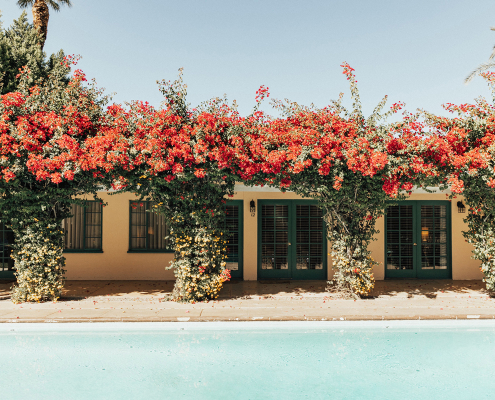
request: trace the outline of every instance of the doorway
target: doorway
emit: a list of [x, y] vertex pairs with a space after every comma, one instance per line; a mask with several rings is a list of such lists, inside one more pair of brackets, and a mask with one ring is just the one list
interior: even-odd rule
[[318, 280], [327, 279], [326, 247], [326, 239], [324, 223], [322, 213], [316, 202], [309, 200], [259, 200], [258, 227], [258, 279], [293, 279], [304, 280], [311, 279]]
[[388, 207], [385, 218], [385, 278], [445, 279], [451, 279], [452, 274], [451, 261], [451, 203], [447, 201], [404, 201]]

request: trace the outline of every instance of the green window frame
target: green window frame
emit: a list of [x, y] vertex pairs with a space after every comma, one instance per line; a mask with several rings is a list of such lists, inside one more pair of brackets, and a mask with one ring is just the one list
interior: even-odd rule
[[14, 279], [14, 260], [10, 257], [12, 250], [12, 244], [14, 243], [15, 237], [13, 232], [7, 225], [0, 221], [0, 279]]
[[[396, 209], [389, 208], [385, 215], [385, 278], [448, 279], [452, 279], [452, 257], [451, 202], [443, 200], [407, 200], [389, 204]], [[403, 216], [402, 206], [408, 213]], [[412, 214], [407, 211], [406, 207], [412, 210]], [[442, 206], [446, 214], [442, 215]], [[421, 215], [424, 210], [426, 215]]]
[[228, 200], [225, 206], [225, 226], [227, 238], [226, 250], [227, 250], [226, 268], [231, 270], [231, 275], [232, 279], [243, 279], [243, 219], [244, 209], [242, 200]]
[[131, 200], [129, 203], [129, 246], [128, 253], [173, 253], [174, 251], [171, 247], [171, 242], [170, 238], [166, 239], [169, 235], [169, 227], [164, 217], [152, 211], [154, 202], [146, 201]]
[[85, 201], [83, 205], [73, 203], [71, 211], [72, 217], [65, 219], [62, 224], [65, 236], [64, 239], [64, 252], [69, 253], [92, 253], [103, 252], [102, 247], [102, 219], [103, 205], [98, 201]]
[[259, 199], [257, 203], [258, 225], [258, 279], [275, 279], [322, 280], [327, 279], [327, 241], [326, 228], [321, 210], [317, 210], [318, 202], [313, 200], [271, 200]]

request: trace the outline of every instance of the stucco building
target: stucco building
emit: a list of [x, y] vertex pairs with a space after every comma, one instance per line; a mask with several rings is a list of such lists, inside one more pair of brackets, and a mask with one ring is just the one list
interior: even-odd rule
[[[326, 280], [332, 277], [332, 264], [321, 215], [315, 201], [304, 199], [290, 192], [282, 193], [277, 189], [268, 187], [247, 187], [238, 184], [235, 195], [227, 204], [226, 226], [229, 230], [228, 263], [233, 278], [247, 280], [274, 279], [307, 279]], [[136, 202], [137, 198], [130, 193], [114, 195], [104, 191], [99, 195], [108, 205], [103, 207], [97, 202], [90, 202], [86, 208], [75, 206], [74, 217], [64, 222], [65, 234], [66, 279], [77, 280], [167, 280], [174, 279], [173, 271], [165, 268], [174, 257], [166, 238], [168, 232], [167, 223], [163, 218], [147, 211], [152, 205], [148, 202]], [[387, 216], [378, 220], [379, 233], [370, 246], [373, 258], [381, 264], [374, 270], [375, 279], [405, 278], [470, 280], [482, 278], [478, 261], [471, 259], [472, 246], [465, 241], [461, 232], [467, 228], [463, 220], [466, 214], [458, 202], [463, 202], [462, 197], [449, 202], [444, 192], [428, 193], [417, 189], [408, 200], [388, 209]], [[0, 278], [13, 278], [13, 262], [9, 257], [13, 234], [2, 225], [1, 230]]]

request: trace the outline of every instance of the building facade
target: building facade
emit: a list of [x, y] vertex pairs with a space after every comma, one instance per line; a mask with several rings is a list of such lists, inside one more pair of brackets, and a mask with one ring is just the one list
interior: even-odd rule
[[[234, 198], [228, 200], [226, 211], [226, 224], [229, 234], [227, 267], [232, 270], [232, 278], [247, 280], [282, 279], [301, 279], [326, 280], [332, 277], [332, 262], [321, 213], [315, 202], [289, 192], [283, 193], [272, 187], [246, 187], [238, 184]], [[173, 271], [166, 269], [173, 257], [169, 241], [165, 238], [168, 234], [167, 222], [161, 217], [149, 211], [152, 203], [140, 201], [129, 193], [115, 195], [102, 191], [99, 196], [108, 204], [104, 206], [88, 199], [88, 207], [74, 206], [73, 217], [64, 222], [65, 236], [66, 278], [72, 280], [174, 280]], [[417, 189], [407, 201], [388, 208], [386, 216], [379, 219], [377, 223], [379, 232], [369, 247], [373, 258], [380, 264], [374, 271], [376, 280], [402, 278], [471, 280], [482, 279], [478, 261], [471, 259], [472, 246], [463, 238], [465, 210], [457, 205], [461, 198], [449, 202], [444, 193], [428, 193]], [[1, 224], [0, 278], [13, 278], [13, 262], [9, 256], [14, 234]]]

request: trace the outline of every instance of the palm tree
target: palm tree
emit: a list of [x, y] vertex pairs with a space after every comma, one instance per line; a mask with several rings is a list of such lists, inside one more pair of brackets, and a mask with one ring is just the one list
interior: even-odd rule
[[[494, 62], [495, 56], [495, 45], [489, 58], [489, 61], [481, 64], [466, 77], [465, 82], [466, 83], [467, 83], [472, 80], [474, 76], [481, 72], [485, 71], [491, 68], [495, 67], [495, 60]], [[489, 28], [493, 31], [495, 31], [495, 27], [493, 27]]]
[[49, 7], [56, 11], [60, 11], [60, 5], [64, 4], [71, 8], [72, 5], [70, 0], [18, 0], [17, 3], [21, 8], [25, 8], [29, 6], [32, 6], [33, 23], [40, 36], [40, 46], [42, 50], [46, 40], [47, 34], [47, 30], [49, 18]]

